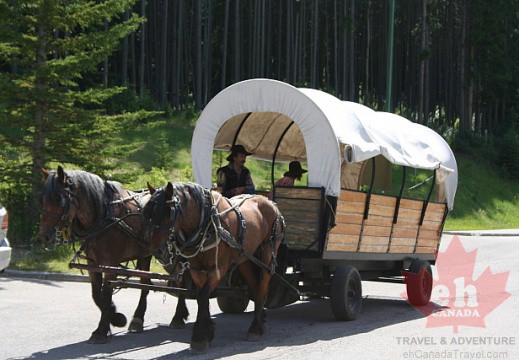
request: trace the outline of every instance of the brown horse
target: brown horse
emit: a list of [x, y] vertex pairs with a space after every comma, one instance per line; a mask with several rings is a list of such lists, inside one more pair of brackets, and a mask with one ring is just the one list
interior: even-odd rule
[[[277, 251], [284, 235], [284, 220], [275, 204], [263, 196], [248, 196], [236, 197], [231, 200], [222, 197], [219, 193], [210, 191], [197, 184], [168, 183], [165, 187], [157, 190], [149, 186], [151, 198], [144, 208], [144, 218], [146, 222], [146, 238], [150, 239], [153, 249], [167, 243], [176, 250], [176, 254], [186, 260], [192, 279], [198, 290], [198, 313], [191, 340], [191, 349], [195, 351], [205, 350], [214, 337], [214, 324], [210, 318], [209, 303], [210, 295], [233, 265], [237, 265], [247, 282], [255, 303], [254, 319], [248, 331], [247, 340], [260, 340], [262, 335], [267, 329], [264, 306], [271, 277], [275, 269]], [[258, 268], [258, 259], [264, 264]], [[248, 258], [253, 254], [257, 255], [255, 259]]]
[[[135, 193], [125, 189], [119, 182], [104, 181], [97, 175], [82, 171], [64, 171], [60, 165], [56, 173], [51, 173], [43, 169], [44, 184], [41, 197], [43, 212], [40, 223], [39, 238], [43, 244], [60, 243], [67, 236], [79, 242], [82, 250], [90, 266], [100, 265], [115, 266], [128, 261], [137, 260], [137, 268], [146, 271], [150, 270], [151, 254], [149, 244], [143, 240], [142, 217], [142, 208], [151, 196], [145, 193]], [[107, 343], [111, 324], [118, 327], [125, 327], [127, 320], [123, 314], [116, 312], [116, 308], [112, 300], [112, 289], [107, 286], [107, 282], [116, 278], [116, 274], [104, 274], [97, 272], [89, 272], [93, 300], [101, 311], [101, 318], [98, 327], [89, 339], [89, 343]], [[144, 313], [146, 312], [148, 290], [142, 290], [138, 306], [129, 327], [129, 332], [143, 332]], [[184, 298], [179, 298], [177, 310], [170, 326], [174, 327], [183, 325], [188, 313]], [[149, 279], [141, 278], [141, 284], [151, 284]]]

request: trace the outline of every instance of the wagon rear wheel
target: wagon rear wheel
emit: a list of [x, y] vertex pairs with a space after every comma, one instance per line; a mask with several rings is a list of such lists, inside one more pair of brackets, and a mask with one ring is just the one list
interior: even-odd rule
[[352, 320], [356, 319], [361, 310], [362, 296], [362, 287], [360, 275], [356, 268], [349, 266], [340, 266], [335, 271], [333, 276], [330, 296], [332, 312], [337, 320]]
[[234, 296], [217, 296], [217, 302], [220, 309], [223, 313], [231, 314], [235, 314], [244, 312], [248, 306], [249, 300], [247, 294], [240, 293]]
[[409, 271], [406, 276], [406, 286], [408, 298], [411, 305], [416, 306], [423, 306], [429, 303], [431, 297], [433, 281], [431, 264], [427, 261], [418, 259], [412, 260]]

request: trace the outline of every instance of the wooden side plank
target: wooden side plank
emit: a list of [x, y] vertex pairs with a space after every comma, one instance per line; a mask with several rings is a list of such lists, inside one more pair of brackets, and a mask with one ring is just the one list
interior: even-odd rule
[[358, 234], [352, 235], [334, 234], [330, 234], [328, 240], [328, 244], [336, 243], [353, 244], [357, 245], [359, 240], [359, 236]]
[[347, 190], [341, 190], [340, 196], [338, 200], [340, 201], [349, 202], [353, 202], [364, 203], [367, 195], [366, 193]]
[[394, 229], [393, 232], [393, 237], [396, 238], [415, 238], [415, 240], [418, 233], [418, 225], [417, 225], [413, 227], [401, 227], [396, 224]]
[[391, 227], [387, 226], [375, 226], [365, 225], [363, 233], [363, 236], [381, 236], [389, 238], [391, 234]]
[[318, 188], [308, 188], [286, 187], [276, 187], [275, 192], [276, 203], [282, 198], [308, 199], [321, 200], [322, 193], [322, 189]]
[[[401, 199], [397, 221], [393, 226], [393, 219], [397, 197], [376, 194], [372, 194], [370, 198], [369, 210], [367, 219], [363, 220], [365, 209], [366, 193], [347, 190], [342, 190], [338, 201], [335, 221], [337, 225], [330, 231], [327, 244], [327, 251], [357, 251], [358, 246], [360, 252], [384, 253], [388, 251], [392, 253], [436, 253], [439, 242], [439, 237], [446, 211], [446, 204], [428, 203], [421, 228], [419, 224], [424, 202], [423, 200]], [[363, 223], [364, 225], [362, 238], [359, 246], [359, 239]], [[393, 229], [391, 245], [389, 241], [392, 225]], [[419, 227], [420, 231], [418, 241], [417, 237]]]
[[276, 201], [277, 206], [281, 209], [292, 209], [310, 211], [319, 211], [321, 207], [321, 203], [320, 200], [316, 200], [294, 199], [289, 199], [281, 198]]
[[319, 213], [317, 212], [312, 212], [301, 210], [291, 210], [283, 209], [279, 208], [282, 214], [286, 221], [286, 222], [290, 222], [294, 221], [299, 222], [314, 222], [314, 223], [319, 221]]
[[328, 245], [326, 250], [329, 251], [336, 251], [355, 252], [357, 249], [357, 245], [355, 244], [351, 244], [333, 243], [335, 244], [330, 244]]

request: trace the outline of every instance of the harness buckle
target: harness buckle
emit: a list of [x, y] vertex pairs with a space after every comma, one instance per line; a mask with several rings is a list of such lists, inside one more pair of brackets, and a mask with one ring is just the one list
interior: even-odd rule
[[190, 268], [190, 264], [187, 260], [186, 262], [180, 262], [182, 267], [180, 271], [179, 272], [179, 277], [183, 276], [183, 275], [185, 271], [185, 270]]

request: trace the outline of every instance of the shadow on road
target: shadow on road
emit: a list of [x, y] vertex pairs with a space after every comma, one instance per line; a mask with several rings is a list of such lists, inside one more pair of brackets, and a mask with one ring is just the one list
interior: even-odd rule
[[[35, 353], [24, 359], [115, 358], [119, 359], [139, 357], [152, 358], [152, 353], [146, 355], [136, 353], [145, 349], [156, 350], [151, 352], [158, 354], [165, 354], [153, 359], [157, 360], [190, 358], [203, 359], [211, 359], [256, 352], [268, 348], [285, 348], [308, 344], [319, 341], [324, 342], [363, 333], [368, 333], [376, 329], [422, 318], [423, 316], [403, 299], [395, 298], [380, 298], [363, 297], [363, 309], [357, 320], [349, 322], [334, 321], [328, 300], [315, 300], [298, 303], [274, 310], [269, 310], [267, 320], [270, 328], [261, 342], [245, 342], [245, 335], [253, 317], [252, 312], [241, 314], [218, 314], [214, 316], [216, 327], [216, 336], [209, 349], [206, 353], [194, 356], [189, 349], [189, 345], [195, 314], [192, 314], [185, 329], [173, 330], [163, 324], [149, 325], [142, 334], [130, 334], [123, 330], [115, 334], [107, 345], [94, 345], [83, 342], [74, 343]], [[183, 344], [180, 351], [178, 342]], [[172, 343], [177, 343], [173, 348]]]
[[11, 277], [7, 274], [3, 275], [0, 275], [0, 279], [1, 278], [3, 282], [16, 282], [14, 281], [23, 282], [27, 282], [31, 283], [44, 285], [58, 288], [62, 287], [59, 282], [52, 280], [41, 279], [35, 278], [25, 278]]

